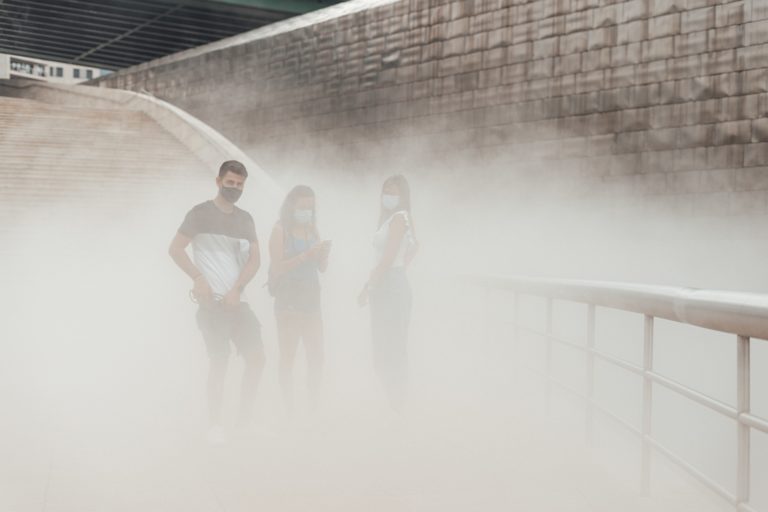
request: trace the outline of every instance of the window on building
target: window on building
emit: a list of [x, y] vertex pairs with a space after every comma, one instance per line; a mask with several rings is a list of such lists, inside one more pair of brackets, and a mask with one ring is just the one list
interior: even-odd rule
[[61, 67], [57, 67], [56, 70], [56, 77], [63, 77], [63, 68]]
[[88, 79], [92, 79], [93, 77], [93, 70], [88, 69], [87, 71], [86, 69], [86, 78]]
[[80, 69], [78, 68], [74, 68], [73, 71], [73, 78], [78, 79], [80, 78]]

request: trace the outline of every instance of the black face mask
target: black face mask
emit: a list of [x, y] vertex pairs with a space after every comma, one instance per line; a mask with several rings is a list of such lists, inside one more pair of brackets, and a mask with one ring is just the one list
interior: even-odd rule
[[234, 187], [226, 187], [222, 186], [220, 190], [220, 194], [224, 199], [233, 204], [238, 201], [242, 194], [242, 190]]

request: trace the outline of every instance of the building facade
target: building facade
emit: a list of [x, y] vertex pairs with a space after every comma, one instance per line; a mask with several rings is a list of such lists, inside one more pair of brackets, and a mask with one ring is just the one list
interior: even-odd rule
[[106, 75], [109, 71], [87, 66], [75, 65], [57, 62], [0, 53], [0, 79], [18, 78], [33, 79], [65, 84], [74, 84], [83, 82]]

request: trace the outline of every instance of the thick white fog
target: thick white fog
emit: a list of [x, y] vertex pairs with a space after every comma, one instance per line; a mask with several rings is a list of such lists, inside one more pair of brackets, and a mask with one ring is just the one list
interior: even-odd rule
[[[512, 338], [510, 295], [468, 286], [460, 276], [493, 274], [612, 280], [763, 292], [768, 277], [761, 254], [767, 245], [754, 226], [713, 226], [694, 219], [657, 215], [647, 209], [612, 216], [607, 204], [571, 201], [564, 187], [537, 187], [523, 179], [501, 181], [506, 169], [477, 161], [477, 168], [413, 168], [400, 161], [371, 172], [356, 167], [320, 172], [302, 164], [276, 178], [283, 191], [300, 182], [316, 190], [320, 236], [333, 240], [329, 271], [322, 277], [326, 364], [320, 409], [312, 415], [306, 406], [303, 352], [296, 361], [297, 414], [290, 421], [283, 418], [277, 375], [277, 347], [272, 299], [266, 293], [267, 241], [281, 198], [268, 197], [247, 183], [240, 205], [255, 216], [263, 266], [246, 291], [261, 322], [266, 361], [253, 426], [234, 428], [241, 360], [231, 357], [223, 412], [228, 442], [213, 446], [206, 443], [205, 390], [207, 359], [188, 292], [192, 285], [167, 255], [167, 246], [189, 207], [215, 196], [214, 172], [176, 186], [166, 183], [98, 193], [99, 203], [59, 204], [18, 217], [2, 239], [2, 308], [0, 372], [0, 511], [353, 511], [465, 511], [728, 510], [727, 505], [657, 456], [650, 497], [639, 495], [639, 443], [609, 420], [597, 414], [591, 452], [584, 444], [584, 410], [580, 401], [555, 385], [547, 414], [544, 381], [528, 368], [542, 367], [543, 344], [532, 335]], [[405, 173], [411, 182], [414, 226], [422, 247], [409, 272], [415, 298], [409, 349], [412, 379], [408, 406], [402, 416], [391, 411], [372, 369], [369, 312], [355, 301], [373, 263], [371, 238], [376, 226], [382, 180], [390, 173]], [[735, 403], [735, 340], [730, 336], [658, 321], [656, 369], [728, 403]], [[654, 426], [657, 436], [730, 490], [735, 487], [735, 426], [658, 389]], [[599, 311], [596, 342], [601, 349], [636, 363], [642, 359], [642, 317], [621, 312]], [[641, 382], [611, 367], [597, 365], [596, 399], [627, 421], [639, 426]], [[753, 342], [753, 401], [756, 414], [768, 415], [768, 343]], [[583, 344], [586, 328], [583, 305], [557, 304], [555, 328], [558, 336]], [[759, 483], [768, 477], [768, 440], [753, 433], [753, 504], [768, 507], [768, 496]], [[554, 354], [555, 377], [577, 387], [583, 382], [584, 358], [561, 347]], [[543, 300], [530, 297], [519, 305], [523, 324], [539, 329], [543, 320]]]

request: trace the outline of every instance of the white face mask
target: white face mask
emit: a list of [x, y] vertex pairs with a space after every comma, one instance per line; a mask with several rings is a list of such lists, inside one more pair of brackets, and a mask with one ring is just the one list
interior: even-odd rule
[[400, 196], [396, 195], [384, 194], [382, 196], [382, 205], [384, 209], [389, 210], [394, 210], [399, 204], [400, 200]]
[[296, 223], [303, 225], [309, 224], [313, 218], [313, 210], [294, 210], [294, 219]]

